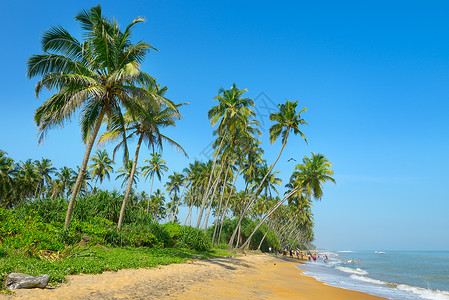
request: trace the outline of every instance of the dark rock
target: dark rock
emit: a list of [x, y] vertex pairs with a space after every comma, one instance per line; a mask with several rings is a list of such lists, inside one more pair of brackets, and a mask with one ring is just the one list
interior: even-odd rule
[[17, 289], [40, 288], [45, 288], [49, 281], [50, 277], [49, 275], [31, 276], [26, 274], [20, 273], [12, 273], [7, 276], [5, 284], [6, 288], [11, 289]]

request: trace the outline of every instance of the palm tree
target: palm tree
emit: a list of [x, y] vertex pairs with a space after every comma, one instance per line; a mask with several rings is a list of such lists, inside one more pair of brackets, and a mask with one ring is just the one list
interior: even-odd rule
[[131, 181], [133, 185], [137, 185], [138, 177], [139, 173], [138, 171], [133, 174], [132, 172], [133, 166], [133, 162], [132, 160], [128, 160], [123, 166], [118, 169], [116, 173], [118, 173], [118, 174], [115, 179], [117, 179], [122, 178], [122, 182], [121, 187], [123, 188], [127, 183]]
[[43, 188], [46, 183], [49, 187], [51, 183], [51, 174], [55, 172], [57, 170], [56, 168], [52, 166], [52, 164], [51, 160], [42, 158], [41, 162], [37, 160], [34, 162], [36, 171], [39, 175], [41, 179], [39, 183], [39, 190]]
[[[150, 196], [151, 198], [153, 184], [155, 175], [157, 176], [159, 181], [160, 181], [164, 171], [165, 172], [168, 171], [168, 167], [166, 165], [166, 161], [162, 159], [162, 154], [157, 153], [153, 153], [149, 155], [151, 155], [151, 159], [144, 159], [144, 164], [145, 162], [150, 163], [147, 165], [142, 167], [142, 177], [145, 177], [145, 179], [148, 179], [149, 175], [151, 177]], [[148, 201], [147, 214], [149, 211], [149, 203]]]
[[312, 153], [312, 158], [304, 157], [302, 165], [298, 165], [294, 168], [297, 170], [293, 175], [289, 185], [290, 189], [285, 197], [275, 205], [269, 211], [256, 227], [245, 243], [240, 248], [248, 247], [251, 239], [254, 234], [273, 212], [282, 205], [284, 201], [295, 195], [302, 197], [302, 193], [313, 196], [316, 200], [320, 200], [323, 194], [322, 190], [323, 184], [327, 181], [335, 182], [333, 175], [332, 165], [324, 155]]
[[169, 195], [172, 195], [172, 208], [170, 211], [168, 222], [171, 222], [171, 216], [173, 216], [173, 220], [174, 220], [176, 215], [178, 206], [180, 199], [178, 198], [178, 194], [180, 191], [181, 186], [182, 186], [184, 181], [184, 177], [181, 173], [175, 172], [173, 174], [168, 176], [168, 181], [165, 185], [166, 188], [169, 193]]
[[76, 177], [76, 172], [72, 169], [68, 167], [64, 166], [64, 167], [60, 168], [58, 172], [56, 172], [56, 176], [57, 176], [59, 182], [57, 182], [58, 185], [56, 190], [54, 189], [53, 194], [56, 191], [56, 195], [52, 196], [53, 199], [60, 194], [62, 194], [66, 191], [66, 198], [71, 193]]
[[[166, 142], [173, 146], [179, 151], [181, 151], [187, 156], [183, 148], [176, 142], [160, 132], [161, 128], [175, 125], [176, 120], [180, 119], [180, 115], [176, 108], [169, 107], [150, 101], [144, 101], [147, 99], [141, 99], [137, 101], [143, 110], [143, 113], [135, 114], [128, 112], [125, 115], [125, 130], [132, 132], [114, 149], [114, 153], [119, 148], [125, 145], [125, 141], [134, 137], [138, 137], [138, 141], [135, 153], [131, 173], [131, 177], [135, 173], [140, 149], [142, 142], [145, 142], [149, 148], [159, 147], [162, 151], [162, 141]], [[166, 86], [161, 88], [160, 84], [156, 84], [153, 80], [145, 89], [150, 93], [162, 97], [167, 90]], [[122, 133], [121, 123], [116, 127], [102, 136], [100, 140], [110, 140], [117, 139]], [[132, 183], [129, 181], [125, 194], [118, 224], [118, 229], [120, 231]], [[180, 107], [183, 104], [179, 104], [174, 107]], [[167, 102], [171, 101], [165, 98]]]
[[115, 163], [110, 159], [106, 150], [100, 151], [102, 150], [98, 150], [89, 160], [93, 163], [86, 168], [91, 169], [91, 175], [92, 179], [96, 178], [92, 191], [94, 191], [98, 180], [100, 180], [100, 185], [105, 178], [110, 179], [110, 172], [114, 172], [113, 171], [112, 163], [113, 165]]
[[269, 130], [270, 136], [270, 143], [272, 144], [282, 135], [282, 146], [276, 159], [269, 169], [257, 188], [255, 190], [243, 212], [242, 216], [239, 220], [237, 228], [240, 226], [243, 216], [249, 211], [265, 181], [273, 169], [280, 157], [287, 143], [288, 138], [291, 131], [296, 135], [298, 134], [307, 142], [306, 138], [299, 128], [300, 125], [308, 125], [301, 117], [300, 114], [308, 109], [304, 108], [297, 112], [296, 109], [298, 101], [292, 102], [287, 100], [286, 103], [279, 105], [279, 112], [270, 114], [270, 120], [277, 122], [271, 126]]
[[[125, 107], [127, 111], [140, 111], [139, 105], [135, 102], [136, 96], [150, 96], [149, 92], [135, 86], [136, 83], [148, 83], [152, 79], [149, 75], [140, 71], [141, 65], [146, 55], [152, 47], [148, 44], [142, 41], [132, 44], [130, 39], [132, 30], [136, 24], [145, 21], [141, 18], [135, 18], [122, 32], [116, 21], [103, 16], [100, 5], [87, 10], [83, 10], [74, 19], [80, 23], [85, 40], [80, 42], [66, 30], [60, 26], [53, 27], [44, 33], [42, 39], [42, 50], [44, 54], [31, 56], [27, 63], [28, 70], [27, 74], [29, 78], [41, 76], [35, 88], [36, 96], [39, 96], [44, 88], [57, 91], [41, 105], [35, 112], [35, 121], [38, 127], [39, 137], [39, 143], [43, 140], [50, 129], [63, 126], [80, 109], [80, 121], [83, 140], [87, 143], [84, 156], [67, 211], [64, 228], [67, 229], [70, 223], [74, 202], [81, 186], [82, 178], [87, 166], [92, 148], [104, 118], [110, 119], [114, 117], [123, 121], [121, 109]], [[162, 98], [155, 96], [156, 101], [165, 102]]]
[[153, 196], [152, 194], [148, 200], [149, 201], [148, 208], [149, 208], [148, 213], [150, 213], [153, 217], [153, 219], [157, 221], [162, 219], [165, 218], [166, 213], [164, 204], [165, 200], [165, 196], [160, 189], [157, 189], [154, 194]]
[[6, 156], [6, 152], [0, 150], [0, 205], [6, 208], [11, 207], [15, 204], [14, 194], [16, 187], [15, 181], [19, 171], [18, 165], [17, 165], [12, 158]]
[[230, 89], [226, 90], [224, 88], [220, 88], [217, 95], [214, 99], [218, 100], [218, 105], [211, 108], [208, 112], [208, 117], [211, 121], [211, 125], [214, 126], [219, 123], [216, 133], [218, 134], [221, 139], [220, 144], [214, 156], [214, 160], [211, 173], [202, 200], [200, 212], [198, 217], [197, 228], [200, 226], [203, 213], [211, 189], [212, 177], [214, 174], [216, 162], [219, 154], [221, 152], [224, 141], [224, 136], [227, 135], [233, 136], [242, 128], [252, 128], [248, 125], [251, 119], [255, 116], [255, 112], [249, 107], [254, 107], [254, 102], [251, 98], [242, 97], [243, 93], [248, 91], [245, 89], [241, 90], [237, 88], [235, 82]]

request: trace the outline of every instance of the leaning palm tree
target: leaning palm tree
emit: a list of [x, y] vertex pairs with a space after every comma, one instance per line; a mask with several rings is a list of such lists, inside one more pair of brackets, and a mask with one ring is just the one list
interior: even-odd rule
[[[64, 228], [69, 226], [75, 200], [81, 186], [81, 182], [88, 163], [91, 151], [104, 118], [109, 120], [113, 117], [123, 120], [121, 109], [125, 107], [127, 111], [140, 111], [139, 106], [135, 100], [137, 96], [150, 96], [148, 92], [134, 85], [150, 82], [151, 78], [148, 74], [141, 72], [141, 65], [146, 55], [152, 47], [141, 40], [133, 45], [130, 39], [132, 30], [135, 24], [145, 21], [141, 18], [136, 18], [122, 31], [115, 20], [111, 20], [102, 15], [101, 7], [97, 6], [79, 13], [74, 19], [80, 23], [83, 34], [84, 41], [80, 42], [65, 29], [60, 26], [53, 27], [44, 33], [42, 39], [42, 48], [43, 54], [31, 56], [27, 63], [27, 77], [32, 78], [37, 76], [41, 77], [35, 88], [36, 96], [39, 96], [44, 88], [56, 92], [41, 105], [35, 112], [34, 118], [38, 128], [40, 144], [50, 129], [61, 127], [79, 111], [82, 136], [87, 145], [80, 169], [71, 197], [67, 211]], [[156, 101], [165, 102], [162, 98], [155, 96]]]
[[[162, 159], [162, 154], [157, 153], [153, 153], [149, 155], [151, 155], [151, 159], [144, 159], [143, 163], [148, 163], [148, 165], [142, 167], [142, 177], [145, 177], [145, 179], [148, 179], [148, 177], [151, 177], [151, 181], [149, 197], [151, 198], [152, 193], [152, 189], [155, 175], [157, 176], [159, 181], [160, 181], [164, 171], [165, 172], [168, 171], [168, 167], [166, 165], [166, 161]], [[150, 200], [149, 200], [146, 212], [148, 213], [149, 212]]]
[[[175, 125], [176, 120], [181, 117], [176, 108], [183, 104], [180, 104], [169, 107], [144, 98], [137, 101], [145, 113], [134, 114], [131, 112], [127, 112], [124, 117], [126, 126], [125, 129], [129, 133], [123, 141], [119, 143], [114, 150], [114, 155], [116, 150], [125, 145], [126, 140], [136, 137], [138, 140], [131, 171], [131, 178], [136, 171], [140, 148], [143, 142], [150, 148], [159, 147], [162, 151], [162, 141], [166, 142], [175, 147], [178, 151], [182, 151], [187, 156], [183, 148], [172, 139], [161, 133], [162, 128]], [[167, 90], [166, 86], [161, 88], [160, 84], [156, 84], [154, 80], [144, 88], [150, 93], [162, 97]], [[120, 121], [116, 127], [102, 136], [99, 141], [117, 139], [122, 133], [122, 127]], [[118, 230], [121, 230], [122, 223], [124, 216], [126, 206], [133, 182], [129, 181], [124, 198], [118, 224]], [[172, 103], [167, 98], [166, 101]]]
[[91, 157], [90, 160], [93, 163], [87, 167], [90, 171], [92, 179], [96, 178], [92, 191], [94, 191], [96, 187], [97, 181], [100, 180], [100, 185], [105, 178], [110, 179], [110, 174], [113, 170], [112, 164], [115, 163], [110, 159], [106, 150], [102, 151], [98, 149], [94, 156]]
[[324, 155], [312, 153], [312, 158], [304, 157], [302, 165], [298, 165], [294, 168], [299, 171], [294, 173], [287, 187], [291, 190], [286, 192], [286, 196], [270, 209], [262, 219], [242, 246], [240, 248], [248, 247], [252, 237], [260, 227], [271, 215], [275, 211], [288, 199], [293, 196], [299, 197], [301, 200], [303, 196], [308, 197], [312, 196], [316, 200], [320, 200], [323, 194], [322, 189], [324, 183], [328, 181], [335, 183], [335, 179], [331, 176], [335, 173], [331, 170], [332, 165]]

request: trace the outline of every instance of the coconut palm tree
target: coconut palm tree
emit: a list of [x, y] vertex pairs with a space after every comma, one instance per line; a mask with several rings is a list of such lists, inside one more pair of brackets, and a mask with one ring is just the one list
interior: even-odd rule
[[[182, 104], [175, 105], [175, 108], [165, 106], [153, 101], [146, 99], [141, 99], [137, 101], [145, 113], [134, 114], [127, 112], [125, 116], [126, 131], [130, 132], [126, 137], [124, 141], [120, 142], [114, 150], [114, 155], [116, 150], [125, 145], [125, 141], [137, 137], [138, 139], [131, 172], [131, 178], [136, 171], [140, 148], [143, 141], [149, 148], [153, 148], [153, 150], [157, 147], [163, 150], [162, 141], [166, 142], [180, 151], [187, 155], [183, 148], [172, 139], [161, 133], [161, 129], [170, 126], [175, 126], [175, 121], [181, 117], [176, 108]], [[123, 133], [120, 121], [115, 128], [103, 135], [99, 140], [102, 141], [117, 139]], [[154, 81], [144, 88], [151, 94], [155, 94], [161, 97], [163, 97], [168, 87], [162, 87]], [[126, 190], [118, 224], [118, 229], [120, 231], [124, 215], [132, 184], [130, 181]], [[168, 99], [164, 98], [168, 103]]]
[[133, 162], [132, 160], [128, 160], [123, 166], [118, 169], [116, 173], [118, 173], [118, 174], [115, 179], [117, 179], [121, 178], [122, 182], [121, 187], [123, 188], [127, 183], [131, 181], [133, 185], [137, 185], [139, 172], [137, 171], [132, 174]]
[[308, 108], [304, 108], [297, 112], [298, 101], [292, 102], [288, 100], [283, 104], [279, 104], [279, 112], [270, 114], [270, 120], [276, 122], [276, 123], [271, 126], [269, 130], [270, 136], [270, 143], [273, 144], [282, 135], [282, 145], [279, 153], [276, 159], [269, 169], [260, 183], [253, 193], [239, 220], [235, 233], [240, 225], [242, 220], [253, 204], [257, 196], [265, 181], [273, 169], [280, 157], [287, 143], [290, 132], [296, 135], [299, 135], [307, 142], [306, 138], [300, 129], [300, 125], [307, 125], [304, 119], [301, 118], [301, 113], [306, 111]]
[[16, 180], [19, 170], [18, 166], [12, 158], [6, 156], [7, 153], [3, 151], [0, 151], [0, 205], [6, 208], [12, 207], [15, 203], [15, 195], [17, 187]]
[[45, 184], [50, 187], [51, 181], [51, 175], [57, 170], [56, 168], [52, 166], [52, 163], [50, 159], [46, 159], [42, 158], [41, 162], [37, 160], [34, 162], [36, 171], [39, 175], [41, 179], [38, 189], [42, 190]]
[[[151, 199], [152, 191], [152, 189], [155, 175], [157, 176], [159, 181], [160, 181], [164, 171], [165, 172], [168, 171], [168, 167], [166, 165], [166, 161], [162, 159], [162, 154], [156, 153], [152, 153], [151, 155], [150, 153], [151, 159], [144, 159], [144, 163], [148, 163], [148, 165], [142, 167], [142, 177], [145, 177], [145, 179], [148, 179], [148, 177], [151, 177], [151, 181], [150, 192], [149, 194]], [[147, 214], [149, 211], [149, 200], [147, 208]]]
[[152, 47], [148, 44], [142, 41], [132, 44], [131, 35], [133, 27], [144, 20], [140, 18], [136, 18], [122, 31], [115, 20], [111, 20], [102, 15], [101, 6], [96, 6], [87, 11], [85, 10], [76, 15], [75, 20], [80, 23], [83, 34], [84, 41], [80, 42], [65, 29], [60, 26], [55, 26], [44, 32], [42, 39], [42, 48], [43, 54], [31, 56], [27, 63], [28, 77], [32, 78], [37, 76], [41, 77], [35, 88], [36, 96], [39, 96], [44, 88], [56, 92], [41, 105], [35, 112], [35, 121], [38, 127], [39, 137], [39, 143], [43, 140], [50, 129], [62, 126], [73, 117], [76, 111], [80, 111], [80, 121], [83, 140], [87, 143], [85, 153], [69, 204], [65, 221], [65, 230], [69, 226], [75, 200], [81, 186], [83, 175], [88, 163], [91, 151], [104, 118], [108, 120], [114, 117], [123, 121], [121, 109], [125, 107], [127, 111], [139, 111], [140, 108], [136, 101], [136, 97], [151, 96], [159, 102], [166, 101], [156, 95], [151, 95], [142, 88], [136, 87], [135, 84], [144, 84], [151, 81], [151, 76], [141, 71], [141, 65], [146, 55]]
[[174, 221], [176, 215], [178, 206], [180, 199], [178, 196], [178, 194], [184, 182], [184, 177], [181, 173], [175, 172], [173, 174], [168, 176], [168, 181], [165, 185], [167, 192], [172, 196], [171, 209], [169, 215], [168, 222], [171, 222], [171, 218], [173, 215], [173, 219]]
[[255, 112], [250, 108], [254, 106], [254, 100], [246, 97], [242, 97], [243, 93], [248, 91], [245, 89], [241, 90], [237, 88], [235, 82], [230, 89], [226, 90], [224, 88], [220, 88], [217, 95], [214, 99], [218, 100], [218, 105], [211, 108], [208, 112], [208, 117], [211, 121], [211, 126], [215, 126], [218, 122], [218, 127], [216, 131], [219, 137], [220, 141], [218, 148], [214, 154], [214, 160], [212, 168], [202, 200], [200, 212], [198, 217], [197, 228], [199, 228], [203, 214], [204, 209], [212, 187], [211, 185], [217, 159], [221, 151], [225, 140], [224, 136], [227, 135], [233, 136], [242, 128], [250, 129], [252, 127], [248, 125], [255, 116]]
[[96, 187], [97, 181], [100, 180], [100, 185], [105, 178], [110, 179], [110, 172], [114, 172], [113, 171], [112, 163], [113, 165], [115, 163], [110, 159], [106, 150], [100, 151], [102, 150], [98, 150], [89, 160], [93, 163], [86, 168], [91, 170], [90, 174], [93, 180], [95, 177], [95, 182], [92, 191], [94, 191]]

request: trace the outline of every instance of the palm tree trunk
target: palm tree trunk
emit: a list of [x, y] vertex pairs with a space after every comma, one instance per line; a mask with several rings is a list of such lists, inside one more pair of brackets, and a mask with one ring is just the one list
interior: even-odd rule
[[204, 210], [204, 206], [205, 206], [209, 195], [210, 185], [212, 181], [213, 174], [215, 169], [216, 163], [218, 157], [220, 152], [223, 145], [224, 139], [224, 135], [223, 137], [216, 155], [215, 156], [212, 168], [211, 173], [209, 177], [206, 189], [203, 197], [201, 206], [200, 215], [199, 215], [196, 228], [199, 228], [201, 223], [202, 215]]
[[154, 175], [153, 173], [152, 178], [150, 189], [150, 193], [149, 195], [148, 202], [146, 212], [148, 215], [149, 211], [150, 203], [152, 190], [154, 179]]
[[234, 231], [233, 232], [229, 241], [228, 244], [229, 249], [231, 249], [233, 246], [234, 241], [237, 234], [238, 228], [241, 223], [242, 219], [243, 219], [243, 215], [244, 203], [249, 183], [250, 182], [246, 182], [245, 189], [244, 194], [243, 192], [244, 197], [242, 207], [242, 209], [239, 216], [239, 221]]
[[92, 189], [91, 194], [92, 195], [96, 187], [97, 182], [99, 178], [99, 177], [98, 175], [95, 181], [94, 185]]
[[68, 207], [65, 220], [64, 230], [67, 230], [69, 226], [75, 200], [80, 188], [83, 179], [87, 164], [89, 160], [90, 154], [100, 128], [106, 111], [102, 109], [97, 119], [91, 136], [87, 145], [85, 153], [75, 185], [73, 189], [70, 201]]
[[278, 155], [275, 161], [270, 167], [270, 168], [259, 185], [256, 190], [253, 194], [248, 203], [248, 204], [241, 215], [238, 224], [240, 225], [244, 216], [249, 210], [255, 200], [256, 196], [257, 196], [258, 192], [262, 186], [268, 176], [269, 175], [279, 159], [286, 145], [287, 140], [289, 131], [288, 130], [282, 146]]
[[205, 223], [204, 226], [204, 230], [206, 234], [208, 220], [211, 210], [211, 209], [213, 205], [214, 198], [216, 194], [217, 188], [220, 181], [220, 177], [223, 169], [223, 166], [220, 170], [218, 175], [216, 181], [213, 186], [213, 191], [212, 195], [210, 199], [210, 203], [208, 211], [206, 215]]
[[262, 219], [245, 242], [241, 247], [240, 249], [242, 249], [246, 246], [249, 247], [249, 245], [250, 241], [255, 233], [266, 220], [270, 217], [272, 213], [278, 209], [287, 199], [300, 190], [300, 187], [297, 187], [287, 194], [287, 196], [286, 196], [275, 205], [273, 207]]
[[229, 173], [230, 164], [228, 164], [227, 170], [225, 174], [224, 184], [222, 186], [222, 194], [220, 199], [219, 208], [217, 212], [217, 217], [215, 222], [214, 231], [212, 239], [211, 246], [213, 247], [216, 234], [219, 221], [222, 204], [225, 192], [225, 190], [227, 179], [228, 171]]
[[260, 250], [262, 244], [267, 235], [271, 229], [269, 223], [268, 225], [268, 221], [267, 223], [268, 229], [261, 240], [257, 249], [258, 250]]
[[175, 214], [173, 218], [173, 222], [175, 221], [176, 217], [176, 213], [178, 209], [179, 203], [181, 202], [182, 196], [186, 187], [187, 183], [187, 181], [185, 181], [183, 188], [177, 203], [176, 204], [175, 210]]
[[130, 192], [132, 187], [134, 175], [135, 173], [138, 159], [140, 147], [143, 139], [143, 133], [141, 133], [137, 145], [134, 159], [131, 172], [129, 179], [128, 185], [122, 205], [119, 218], [117, 230], [120, 231], [122, 227], [123, 220], [125, 212], [126, 205], [128, 201]]
[[218, 238], [219, 244], [221, 240], [221, 235], [224, 221], [226, 216], [229, 202], [234, 190], [235, 185], [242, 166], [240, 166], [239, 169], [236, 174], [236, 179], [235, 177], [234, 182], [231, 188], [231, 191], [228, 197], [224, 208], [223, 213], [221, 217], [221, 221], [219, 234]]

